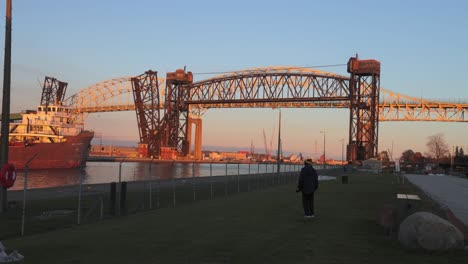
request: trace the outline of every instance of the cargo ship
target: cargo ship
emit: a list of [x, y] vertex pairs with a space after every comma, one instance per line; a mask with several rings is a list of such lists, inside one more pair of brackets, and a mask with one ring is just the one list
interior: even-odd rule
[[71, 109], [61, 103], [53, 104], [39, 105], [36, 110], [29, 110], [22, 114], [21, 120], [10, 123], [9, 146], [9, 163], [11, 163], [18, 169], [25, 169], [26, 163], [30, 160], [28, 168], [33, 169], [72, 168], [80, 167], [85, 165], [89, 152], [90, 144], [95, 132], [85, 130], [83, 123], [75, 122], [74, 116]]

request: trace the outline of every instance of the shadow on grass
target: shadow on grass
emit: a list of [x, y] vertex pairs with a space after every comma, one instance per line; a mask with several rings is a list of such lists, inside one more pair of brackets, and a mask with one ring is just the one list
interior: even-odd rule
[[[338, 181], [321, 182], [320, 188], [316, 196], [316, 209], [317, 217], [310, 221], [304, 221], [300, 201], [300, 195], [295, 193], [295, 183], [263, 189], [256, 192], [242, 193], [222, 199], [216, 199], [135, 214], [91, 224], [4, 241], [8, 248], [17, 249], [26, 256], [24, 263], [292, 263], [465, 263], [467, 255], [463, 252], [452, 252], [439, 254], [417, 251], [408, 251], [402, 248], [397, 241], [387, 238], [384, 231], [375, 221], [376, 212], [383, 204], [395, 201], [397, 192], [402, 191], [391, 175], [374, 175], [349, 174], [349, 184], [342, 184]], [[407, 185], [405, 191], [417, 191], [412, 187]]]

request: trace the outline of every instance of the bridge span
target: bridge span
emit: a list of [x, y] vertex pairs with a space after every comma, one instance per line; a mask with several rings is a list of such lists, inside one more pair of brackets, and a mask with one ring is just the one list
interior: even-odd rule
[[[149, 155], [161, 155], [161, 148], [168, 147], [183, 155], [188, 154], [191, 138], [187, 130], [191, 128], [191, 124], [196, 123], [198, 133], [201, 133], [201, 115], [210, 108], [345, 108], [350, 109], [350, 129], [347, 156], [349, 161], [366, 159], [376, 155], [378, 142], [378, 122], [387, 121], [427, 121], [450, 122], [467, 122], [464, 115], [468, 108], [468, 103], [437, 102], [395, 93], [385, 89], [380, 89], [380, 63], [373, 60], [360, 60], [352, 57], [348, 63], [350, 77], [308, 68], [296, 67], [264, 67], [226, 73], [207, 79], [193, 82], [193, 74], [181, 70], [167, 74], [166, 78], [157, 77], [157, 72], [149, 71], [137, 77], [122, 77], [97, 83], [78, 92], [67, 99], [66, 103], [75, 109], [76, 114], [85, 116], [90, 113], [121, 111], [136, 111], [141, 142], [147, 145]], [[201, 135], [196, 135], [195, 144], [201, 152]]]
[[[444, 122], [468, 122], [465, 113], [468, 109], [468, 102], [463, 101], [455, 102], [450, 102], [427, 100], [393, 92], [387, 89], [381, 88], [379, 102], [379, 121], [421, 121]], [[131, 77], [121, 77], [100, 82], [83, 89], [68, 98], [66, 102], [74, 108], [76, 112], [84, 114], [106, 112], [135, 111], [135, 105], [132, 93]], [[205, 104], [204, 106], [194, 105], [190, 107], [198, 110], [202, 113], [210, 108], [344, 108], [349, 109], [350, 103], [348, 99], [331, 101], [327, 100], [292, 101], [280, 102], [230, 102]], [[165, 87], [165, 78], [158, 78], [160, 87]], [[160, 102], [164, 102], [165, 98], [164, 91], [162, 92]], [[298, 68], [290, 67], [284, 67], [285, 71]], [[163, 104], [156, 106], [163, 110]], [[265, 70], [272, 67], [259, 68]], [[193, 111], [195, 116], [198, 113]]]

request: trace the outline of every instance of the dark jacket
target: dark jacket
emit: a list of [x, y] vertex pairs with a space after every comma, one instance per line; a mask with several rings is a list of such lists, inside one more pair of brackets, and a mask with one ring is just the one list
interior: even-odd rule
[[314, 192], [318, 187], [319, 186], [318, 177], [317, 171], [314, 169], [312, 165], [305, 165], [301, 170], [297, 188], [298, 191], [302, 191], [303, 194], [310, 194]]

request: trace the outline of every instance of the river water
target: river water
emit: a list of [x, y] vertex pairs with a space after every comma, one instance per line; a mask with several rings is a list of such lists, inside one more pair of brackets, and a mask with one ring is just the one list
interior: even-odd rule
[[[122, 181], [140, 181], [152, 179], [154, 180], [159, 179], [184, 178], [195, 177], [233, 175], [242, 174], [271, 173], [276, 172], [276, 164], [225, 164], [215, 163], [211, 164], [207, 163], [156, 163], [134, 162], [124, 162], [121, 164], [118, 162], [88, 162], [84, 170], [76, 169], [64, 169], [32, 170], [28, 171], [28, 176], [27, 183], [29, 189], [76, 185], [80, 183], [80, 176], [83, 175], [83, 184], [93, 184], [115, 182], [119, 182], [119, 173]], [[22, 189], [24, 185], [25, 171], [18, 171], [15, 185], [9, 190], [17, 190]], [[281, 171], [298, 171], [303, 166], [297, 165], [281, 164]]]

